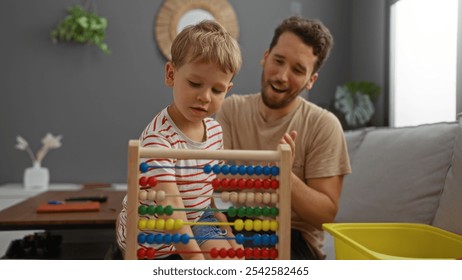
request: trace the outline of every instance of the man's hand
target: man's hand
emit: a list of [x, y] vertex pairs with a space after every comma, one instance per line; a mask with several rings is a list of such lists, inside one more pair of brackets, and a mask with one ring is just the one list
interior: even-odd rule
[[281, 144], [287, 144], [290, 146], [291, 150], [291, 166], [292, 166], [295, 156], [295, 141], [297, 134], [298, 133], [294, 130], [287, 133], [286, 132], [280, 141]]

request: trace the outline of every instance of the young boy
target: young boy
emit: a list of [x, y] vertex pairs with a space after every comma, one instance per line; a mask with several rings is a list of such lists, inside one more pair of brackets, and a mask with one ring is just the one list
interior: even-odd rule
[[[239, 70], [242, 62], [240, 49], [237, 42], [217, 22], [207, 20], [194, 25], [188, 26], [179, 33], [173, 42], [171, 49], [172, 59], [165, 64], [165, 84], [173, 89], [173, 102], [154, 117], [142, 133], [140, 139], [142, 147], [152, 147], [172, 149], [199, 149], [218, 150], [223, 149], [222, 132], [221, 126], [210, 117], [218, 111], [227, 93], [233, 85], [232, 80]], [[149, 171], [145, 176], [155, 176], [160, 182], [155, 187], [156, 192], [162, 190], [167, 194], [166, 199], [156, 203], [165, 206], [170, 205], [175, 209], [187, 209], [183, 211], [175, 211], [169, 218], [180, 219], [193, 222], [200, 221], [217, 222], [219, 217], [222, 222], [225, 215], [206, 210], [213, 204], [209, 195], [214, 192], [210, 182], [213, 174], [205, 174], [201, 167], [206, 164], [215, 164], [216, 161], [198, 160], [145, 159], [150, 166], [160, 166]], [[179, 250], [182, 259], [210, 259], [210, 255], [201, 253], [201, 251], [209, 251], [213, 248], [243, 248], [233, 240], [213, 237], [232, 236], [232, 231], [213, 226], [186, 225], [174, 233], [185, 234], [191, 237], [196, 236], [208, 236], [207, 240], [191, 238], [187, 244], [158, 244], [156, 248], [157, 258], [179, 258], [174, 249]], [[119, 216], [117, 230], [117, 242], [122, 251], [125, 251], [126, 203], [126, 197], [123, 202], [123, 209]]]

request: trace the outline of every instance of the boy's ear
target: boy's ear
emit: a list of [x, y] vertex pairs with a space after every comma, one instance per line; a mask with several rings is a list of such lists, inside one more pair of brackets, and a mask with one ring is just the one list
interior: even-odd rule
[[174, 84], [174, 67], [173, 65], [170, 61], [166, 63], [165, 68], [165, 84], [170, 87], [172, 87]]
[[233, 82], [230, 82], [227, 89], [226, 93], [228, 93], [233, 86]]

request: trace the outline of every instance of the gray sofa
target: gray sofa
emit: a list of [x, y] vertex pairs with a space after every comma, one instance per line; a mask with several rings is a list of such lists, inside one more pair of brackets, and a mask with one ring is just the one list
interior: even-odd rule
[[[346, 132], [346, 136], [353, 173], [345, 177], [340, 203], [339, 211], [335, 221], [340, 223], [353, 222], [412, 222], [432, 225], [457, 234], [462, 234], [462, 165], [462, 120], [458, 122], [448, 122], [400, 128], [367, 128]], [[333, 237], [326, 232], [326, 238], [325, 249], [328, 259], [335, 259]]]

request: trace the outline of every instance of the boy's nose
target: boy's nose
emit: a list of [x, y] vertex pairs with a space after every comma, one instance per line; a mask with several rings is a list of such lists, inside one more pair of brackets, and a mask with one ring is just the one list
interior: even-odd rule
[[203, 91], [202, 91], [198, 94], [197, 99], [202, 102], [205, 103], [206, 103], [210, 102], [211, 98], [211, 95], [210, 90], [205, 90]]

